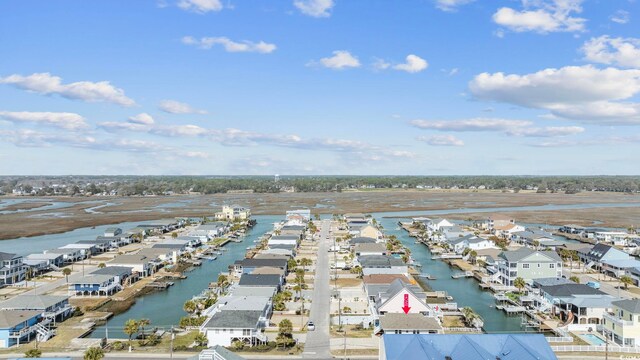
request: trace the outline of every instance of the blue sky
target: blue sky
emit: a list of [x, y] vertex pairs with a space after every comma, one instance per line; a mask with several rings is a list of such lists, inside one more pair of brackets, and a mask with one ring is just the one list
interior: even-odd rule
[[53, 1], [6, 0], [0, 3], [0, 174], [397, 174], [420, 175], [461, 174], [637, 174], [640, 146], [640, 42], [638, 28], [640, 4], [633, 0], [407, 0], [399, 1], [307, 0], [225, 0]]

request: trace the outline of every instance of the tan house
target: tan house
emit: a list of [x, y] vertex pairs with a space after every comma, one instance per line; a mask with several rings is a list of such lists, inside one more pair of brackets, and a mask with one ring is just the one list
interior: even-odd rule
[[225, 204], [222, 208], [222, 211], [216, 213], [215, 216], [216, 220], [245, 220], [250, 218], [251, 214], [250, 209], [242, 207], [238, 205], [229, 206]]
[[605, 328], [605, 332], [609, 338], [618, 344], [624, 346], [635, 346], [640, 345], [640, 299], [631, 299], [627, 300], [613, 301], [611, 304], [613, 309], [612, 313], [604, 313], [603, 324]]

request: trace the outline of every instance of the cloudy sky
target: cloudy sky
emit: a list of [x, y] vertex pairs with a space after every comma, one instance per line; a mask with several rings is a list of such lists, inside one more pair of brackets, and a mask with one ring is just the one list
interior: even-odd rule
[[0, 174], [426, 174], [638, 174], [640, 148], [640, 2], [633, 0], [367, 0], [219, 0], [53, 1], [4, 0], [0, 4]]

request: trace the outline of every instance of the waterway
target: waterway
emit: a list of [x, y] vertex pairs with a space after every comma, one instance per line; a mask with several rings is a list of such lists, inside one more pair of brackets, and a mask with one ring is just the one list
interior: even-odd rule
[[227, 273], [229, 265], [244, 257], [247, 247], [255, 245], [254, 241], [261, 237], [266, 232], [273, 229], [273, 223], [282, 220], [285, 216], [264, 215], [252, 216], [257, 222], [253, 229], [248, 231], [242, 242], [238, 243], [231, 242], [224, 246], [223, 255], [219, 255], [217, 259], [212, 261], [203, 261], [202, 266], [195, 267], [193, 271], [187, 273], [188, 277], [182, 280], [177, 280], [173, 286], [164, 291], [156, 292], [137, 298], [136, 302], [129, 310], [110, 319], [106, 325], [98, 327], [91, 333], [90, 337], [101, 338], [105, 336], [107, 326], [109, 338], [128, 338], [122, 331], [125, 322], [129, 319], [138, 319], [145, 318], [151, 320], [151, 327], [161, 327], [166, 329], [178, 323], [180, 318], [187, 315], [183, 310], [184, 303], [207, 288], [209, 283], [217, 280], [220, 273]]
[[504, 312], [494, 308], [495, 300], [492, 293], [481, 290], [477, 281], [472, 278], [463, 278], [455, 279], [451, 278], [452, 274], [459, 272], [440, 260], [432, 260], [432, 255], [428, 247], [422, 244], [415, 244], [415, 238], [410, 237], [408, 233], [397, 226], [398, 218], [390, 218], [390, 213], [374, 213], [373, 215], [383, 226], [387, 235], [394, 235], [407, 247], [411, 250], [412, 257], [422, 265], [422, 272], [435, 276], [437, 280], [427, 280], [428, 285], [435, 291], [445, 291], [452, 296], [459, 307], [471, 307], [484, 319], [484, 330], [491, 333], [508, 332], [518, 332], [523, 331], [521, 327], [521, 316], [507, 316]]

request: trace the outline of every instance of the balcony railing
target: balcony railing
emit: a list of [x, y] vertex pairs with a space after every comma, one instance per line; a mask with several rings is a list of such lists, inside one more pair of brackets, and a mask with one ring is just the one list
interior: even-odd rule
[[634, 322], [630, 321], [623, 320], [618, 318], [614, 315], [605, 312], [604, 317], [605, 319], [612, 322], [613, 323], [622, 326], [631, 326], [635, 325]]

